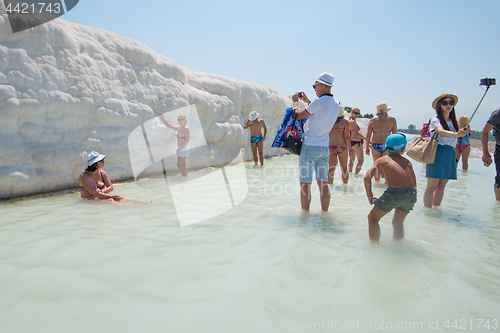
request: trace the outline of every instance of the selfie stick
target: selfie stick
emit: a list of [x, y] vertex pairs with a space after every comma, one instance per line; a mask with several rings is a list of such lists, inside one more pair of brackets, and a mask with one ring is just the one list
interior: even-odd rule
[[477, 111], [480, 105], [484, 98], [490, 87], [491, 86], [487, 86], [486, 90], [484, 94], [476, 108], [469, 120], [469, 125], [472, 120], [472, 119]]
[[[484, 94], [472, 115], [469, 120], [468, 125], [469, 125], [477, 111], [485, 96], [491, 86], [496, 84], [496, 80], [494, 79], [490, 79], [486, 78], [481, 80], [481, 84], [480, 85], [485, 85], [487, 86], [486, 90]], [[486, 82], [486, 84], [482, 84], [484, 82]], [[466, 127], [467, 129], [467, 126]]]

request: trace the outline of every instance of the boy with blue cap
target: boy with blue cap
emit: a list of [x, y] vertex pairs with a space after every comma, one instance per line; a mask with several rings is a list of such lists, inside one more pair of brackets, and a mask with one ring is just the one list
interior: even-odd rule
[[[386, 145], [389, 155], [384, 156], [376, 160], [373, 165], [367, 172], [364, 178], [365, 188], [368, 200], [371, 204], [375, 206], [368, 215], [369, 229], [369, 236], [371, 240], [378, 241], [380, 237], [380, 229], [379, 222], [381, 218], [395, 208], [395, 212], [392, 221], [394, 230], [393, 235], [394, 238], [404, 238], [404, 231], [403, 224], [407, 215], [412, 209], [417, 200], [416, 179], [411, 162], [402, 156], [405, 151], [405, 147], [407, 143], [407, 137], [402, 133], [395, 133], [386, 138]], [[378, 168], [383, 171], [388, 187], [380, 198], [375, 197], [372, 192], [371, 178], [376, 174]]]

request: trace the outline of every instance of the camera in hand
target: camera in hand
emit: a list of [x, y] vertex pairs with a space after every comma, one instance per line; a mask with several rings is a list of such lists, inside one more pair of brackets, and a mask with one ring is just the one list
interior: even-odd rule
[[299, 98], [302, 98], [303, 97], [303, 93], [299, 92], [298, 95]]
[[480, 80], [480, 85], [483, 86], [489, 86], [496, 85], [496, 79], [494, 78], [485, 78]]

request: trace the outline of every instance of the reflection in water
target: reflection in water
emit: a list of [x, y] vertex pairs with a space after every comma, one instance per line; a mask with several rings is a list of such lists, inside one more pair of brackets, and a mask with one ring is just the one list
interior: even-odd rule
[[[405, 221], [405, 240], [392, 241], [391, 213], [381, 220], [381, 239], [379, 244], [369, 242], [366, 216], [371, 208], [365, 196], [362, 178], [350, 178], [351, 183], [345, 187], [335, 182], [329, 213], [320, 212], [319, 195], [313, 195], [311, 213], [302, 213], [300, 209], [296, 155], [267, 160], [264, 168], [245, 165], [249, 194], [240, 204], [212, 219], [181, 228], [169, 188], [152, 188], [134, 183], [116, 184], [118, 193], [144, 201], [154, 200], [152, 204], [122, 203], [116, 205], [82, 200], [75, 194], [32, 199], [21, 203], [4, 203], [0, 205], [0, 254], [0, 294], [0, 326], [12, 332], [62, 332], [166, 332], [290, 332], [294, 324], [301, 322], [345, 322], [361, 320], [365, 322], [422, 322], [424, 332], [431, 321], [439, 320], [440, 330], [446, 319], [497, 319], [500, 300], [500, 273], [499, 266], [500, 228], [498, 222], [500, 204], [495, 203], [492, 186], [493, 170], [482, 167], [480, 161], [471, 160], [469, 174], [458, 173], [459, 180], [448, 184], [442, 207], [438, 210], [424, 209], [421, 198], [426, 185], [423, 171], [416, 165], [419, 195], [417, 204]], [[183, 182], [181, 176], [167, 176], [168, 183]], [[381, 184], [374, 187], [375, 194], [381, 194], [385, 187]], [[363, 326], [354, 331], [371, 331]]]

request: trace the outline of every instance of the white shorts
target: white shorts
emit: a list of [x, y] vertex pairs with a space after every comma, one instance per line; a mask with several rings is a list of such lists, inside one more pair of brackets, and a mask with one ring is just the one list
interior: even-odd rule
[[[189, 153], [189, 146], [185, 146], [177, 155], [176, 153], [177, 157], [187, 157]], [[179, 149], [179, 147], [176, 148]]]

